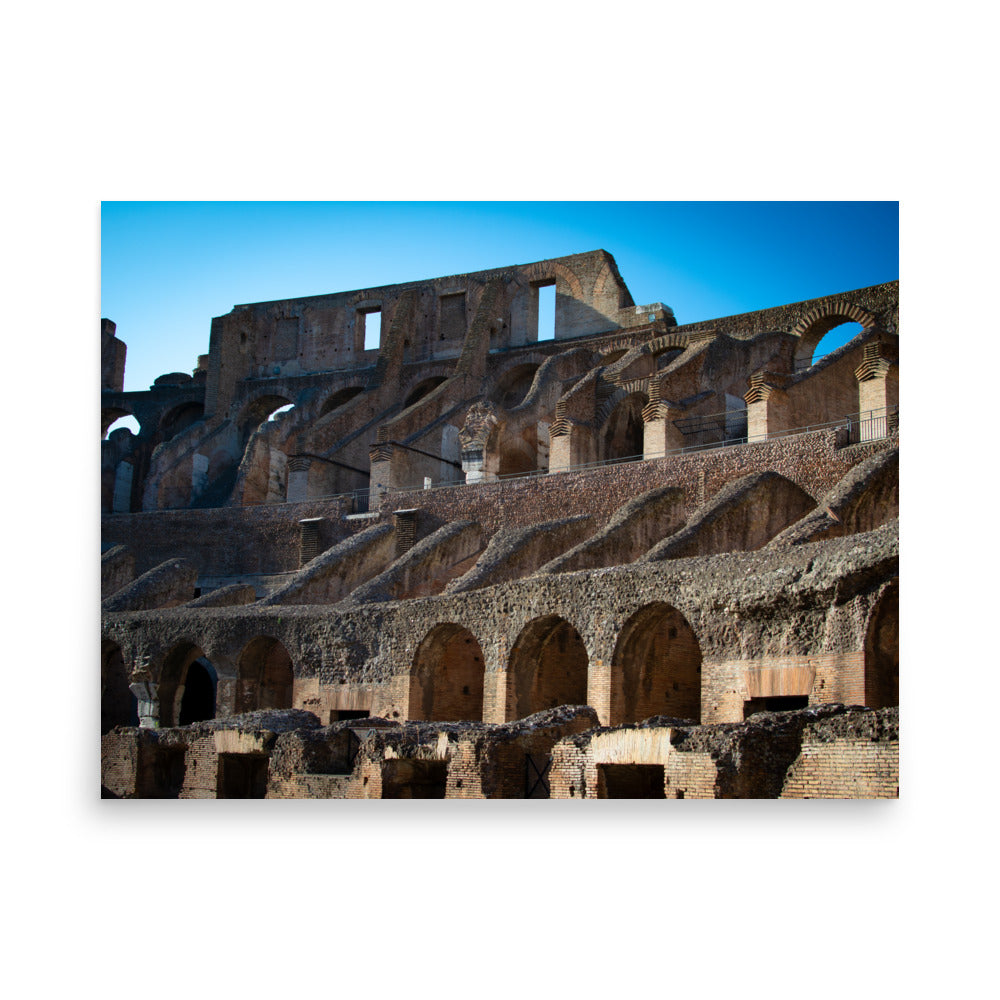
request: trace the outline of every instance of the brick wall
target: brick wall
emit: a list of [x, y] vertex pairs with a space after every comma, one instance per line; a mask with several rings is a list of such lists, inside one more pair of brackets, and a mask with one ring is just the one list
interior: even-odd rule
[[800, 755], [788, 772], [781, 794], [781, 798], [829, 798], [836, 799], [899, 798], [899, 745], [897, 740], [884, 744], [861, 738], [847, 738], [826, 742], [804, 742]]
[[685, 517], [690, 517], [702, 501], [711, 499], [724, 485], [747, 474], [767, 469], [777, 471], [818, 500], [855, 465], [898, 442], [883, 440], [838, 449], [838, 431], [831, 429], [761, 443], [574, 472], [440, 489], [394, 493], [383, 498], [380, 510], [419, 507], [442, 522], [465, 519], [478, 521], [490, 534], [503, 526], [525, 526], [551, 519], [556, 511], [560, 517], [590, 514], [602, 524], [625, 502], [657, 486], [676, 485], [684, 489]]

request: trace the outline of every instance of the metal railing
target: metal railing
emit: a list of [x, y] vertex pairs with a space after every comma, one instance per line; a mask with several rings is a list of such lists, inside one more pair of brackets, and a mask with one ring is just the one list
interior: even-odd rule
[[[736, 447], [765, 444], [775, 440], [833, 429], [844, 429], [847, 444], [879, 440], [899, 431], [898, 405], [892, 407], [849, 414], [833, 420], [770, 432], [762, 436], [725, 437], [724, 427], [719, 440], [653, 453], [619, 457], [596, 462], [578, 464], [557, 469], [541, 469], [498, 475], [471, 481], [463, 478], [420, 485], [366, 488], [347, 492], [312, 497], [299, 503], [344, 501], [344, 515], [373, 513], [372, 502], [386, 495], [434, 491], [462, 486], [478, 486], [578, 472], [585, 472], [607, 467]], [[155, 513], [166, 510], [187, 510], [191, 508], [159, 508], [155, 511], [132, 513]], [[260, 503], [241, 506], [279, 506]]]
[[765, 444], [774, 440], [803, 435], [824, 430], [841, 429], [845, 431], [847, 444], [878, 440], [899, 431], [898, 406], [888, 408], [848, 414], [838, 419], [770, 432], [765, 436], [740, 436], [653, 453], [621, 457], [596, 462], [579, 464], [558, 469], [542, 469], [516, 473], [503, 474], [470, 482], [465, 479], [437, 482], [429, 486], [417, 485], [379, 488], [380, 495], [433, 491], [461, 486], [477, 486], [577, 472], [586, 472], [606, 467], [742, 446]]

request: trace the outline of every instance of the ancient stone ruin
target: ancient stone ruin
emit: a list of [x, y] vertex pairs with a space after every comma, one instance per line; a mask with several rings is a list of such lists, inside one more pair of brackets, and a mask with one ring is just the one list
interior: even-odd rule
[[[600, 250], [531, 264], [300, 299], [244, 304], [211, 321], [210, 343], [193, 374], [165, 373], [146, 392], [123, 391], [126, 348], [109, 319], [102, 320], [102, 434], [123, 414], [136, 417], [140, 431], [113, 430], [102, 443], [102, 795], [107, 797], [432, 798], [865, 798], [898, 796], [898, 282], [683, 326], [663, 303], [636, 305], [609, 253]], [[846, 321], [861, 325], [854, 338], [823, 357], [815, 350], [826, 333]], [[539, 329], [539, 299], [555, 297], [554, 330]]]

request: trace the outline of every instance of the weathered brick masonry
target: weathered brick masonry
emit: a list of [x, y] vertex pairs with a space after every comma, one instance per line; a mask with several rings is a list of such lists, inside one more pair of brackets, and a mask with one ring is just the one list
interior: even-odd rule
[[[102, 787], [118, 797], [893, 797], [898, 791], [898, 285], [893, 283], [683, 326], [663, 304], [636, 305], [609, 253], [596, 252], [423, 282], [240, 306], [212, 322], [210, 345], [193, 376], [170, 372], [146, 393], [122, 393], [124, 346], [108, 321], [102, 327], [102, 428], [125, 412], [138, 416], [139, 436], [116, 430], [102, 445]], [[823, 358], [812, 355], [826, 332], [845, 321], [861, 324], [857, 336]], [[555, 335], [538, 339], [538, 288], [556, 287]], [[365, 323], [381, 312], [381, 346], [365, 350]]]

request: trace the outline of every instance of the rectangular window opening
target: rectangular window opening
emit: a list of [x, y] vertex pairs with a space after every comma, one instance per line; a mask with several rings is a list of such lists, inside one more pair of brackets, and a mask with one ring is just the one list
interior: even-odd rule
[[332, 724], [339, 721], [352, 720], [370, 717], [370, 711], [366, 710], [345, 710], [330, 710], [329, 715], [329, 722]]
[[364, 335], [364, 351], [379, 349], [381, 345], [381, 310], [376, 310], [358, 314], [363, 327]]
[[540, 286], [535, 289], [538, 307], [537, 312], [538, 319], [537, 326], [537, 342], [546, 341], [555, 339], [555, 321], [556, 287], [554, 282], [547, 285]]
[[744, 703], [744, 719], [748, 719], [753, 715], [764, 712], [772, 712], [796, 710], [807, 708], [809, 704], [808, 696], [772, 696], [750, 699]]

